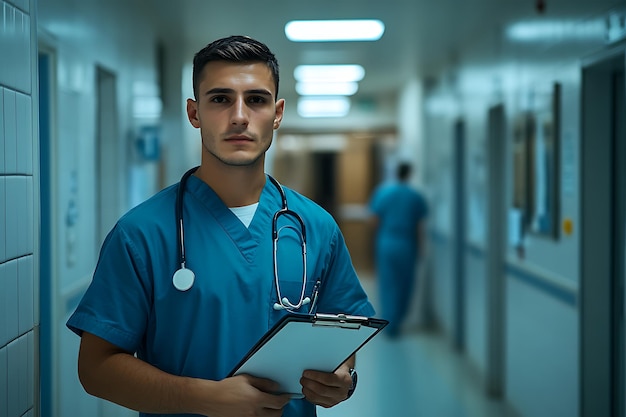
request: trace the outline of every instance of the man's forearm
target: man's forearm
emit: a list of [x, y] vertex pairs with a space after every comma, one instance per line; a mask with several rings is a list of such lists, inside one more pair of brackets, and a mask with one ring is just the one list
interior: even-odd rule
[[236, 417], [244, 415], [259, 415], [270, 410], [281, 410], [290, 400], [290, 394], [277, 395], [272, 393], [278, 389], [278, 384], [272, 381], [247, 375], [241, 375], [217, 381], [178, 376], [167, 373], [139, 359], [104, 340], [88, 333], [82, 335], [79, 357], [79, 377], [86, 391], [95, 396], [111, 401], [128, 408], [147, 413], [168, 414], [172, 413], [185, 414], [197, 414], [214, 417]]
[[[85, 334], [81, 343], [81, 352], [79, 356], [79, 377], [86, 391], [95, 396], [111, 401], [128, 408], [147, 413], [194, 413], [198, 411], [194, 399], [198, 394], [203, 384], [208, 384], [212, 382], [196, 379], [171, 375], [123, 351], [102, 351], [102, 340], [96, 340], [94, 335]], [[99, 347], [93, 350], [94, 345]]]

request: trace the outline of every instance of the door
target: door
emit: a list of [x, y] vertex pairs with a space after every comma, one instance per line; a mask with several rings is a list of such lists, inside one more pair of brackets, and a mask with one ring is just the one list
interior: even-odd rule
[[624, 400], [626, 367], [625, 359], [624, 284], [626, 209], [626, 129], [624, 125], [626, 117], [624, 75], [625, 59], [624, 52], [608, 51], [605, 56], [590, 62], [583, 70], [583, 123], [581, 149], [581, 258], [580, 327], [581, 365], [581, 416], [626, 416], [626, 408]]
[[626, 287], [625, 283], [626, 279], [626, 102], [626, 92], [624, 68], [624, 62], [621, 67], [613, 75], [615, 90], [613, 105], [613, 143], [615, 151], [614, 167], [615, 173], [614, 194], [614, 209], [616, 226], [614, 230], [614, 265], [616, 286], [621, 287], [621, 291], [615, 291], [619, 297], [616, 301], [615, 322], [615, 332], [617, 336], [614, 345], [614, 356], [620, 364], [615, 368], [620, 370], [615, 376], [615, 391], [616, 408], [621, 416], [626, 417], [626, 406], [624, 396], [626, 389], [626, 323], [625, 319], [626, 311]]
[[453, 279], [453, 345], [459, 350], [465, 350], [465, 301], [466, 297], [465, 284], [466, 213], [466, 208], [465, 159], [466, 150], [465, 129], [465, 121], [457, 120], [454, 125], [453, 135], [454, 143], [454, 182], [453, 235], [454, 243], [453, 252], [454, 256]]
[[487, 319], [487, 352], [486, 387], [489, 395], [499, 397], [503, 395], [504, 390], [505, 314], [504, 261], [506, 244], [505, 215], [506, 210], [505, 187], [505, 160], [505, 145], [506, 141], [505, 130], [505, 114], [503, 105], [498, 105], [491, 108], [488, 115], [488, 169], [489, 186], [487, 251], [488, 255], [487, 274], [487, 298], [488, 302]]

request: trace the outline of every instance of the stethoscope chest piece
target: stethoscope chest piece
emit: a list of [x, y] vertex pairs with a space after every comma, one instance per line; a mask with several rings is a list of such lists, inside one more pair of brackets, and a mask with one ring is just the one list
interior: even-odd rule
[[193, 286], [195, 279], [195, 275], [192, 270], [185, 268], [180, 268], [174, 273], [172, 281], [175, 288], [178, 290], [183, 292], [189, 290]]

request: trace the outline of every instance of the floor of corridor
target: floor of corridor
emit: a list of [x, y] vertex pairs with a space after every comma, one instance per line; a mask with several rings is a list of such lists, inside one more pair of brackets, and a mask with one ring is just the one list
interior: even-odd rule
[[[353, 398], [331, 409], [318, 409], [318, 417], [379, 417], [383, 416], [406, 417], [518, 417], [504, 403], [487, 398], [483, 386], [463, 357], [453, 350], [449, 343], [435, 333], [416, 329], [408, 331], [397, 339], [390, 339], [381, 334], [362, 349], [357, 356], [357, 366], [360, 378]], [[362, 278], [362, 282], [375, 307], [377, 307], [376, 287], [373, 278]]]

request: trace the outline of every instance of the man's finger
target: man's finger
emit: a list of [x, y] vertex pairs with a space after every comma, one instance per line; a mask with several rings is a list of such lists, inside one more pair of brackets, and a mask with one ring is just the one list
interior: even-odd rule
[[311, 380], [323, 385], [331, 387], [341, 387], [345, 385], [344, 381], [342, 379], [338, 374], [324, 372], [309, 370], [304, 371], [302, 377]]
[[250, 375], [241, 375], [248, 380], [249, 384], [263, 392], [270, 393], [274, 393], [278, 391], [280, 387], [278, 383], [269, 379], [255, 377]]
[[264, 393], [263, 394], [264, 397], [262, 402], [264, 407], [268, 409], [279, 410], [284, 408], [291, 399], [291, 394], [284, 394], [276, 395]]
[[244, 375], [244, 376], [252, 386], [262, 392], [262, 399], [261, 403], [264, 408], [272, 409], [276, 410], [281, 409], [291, 400], [291, 394], [274, 394], [280, 389], [280, 385], [274, 381], [267, 379], [255, 377], [248, 375]]

